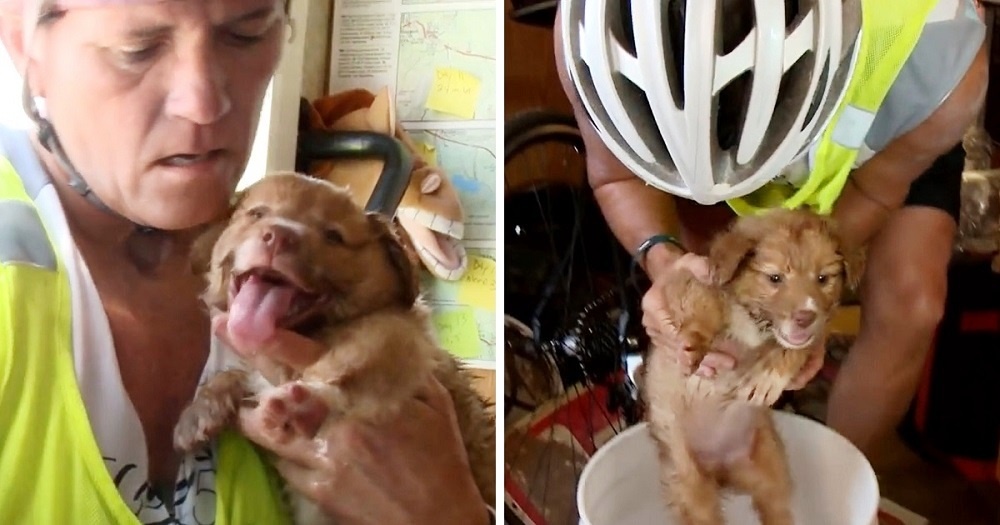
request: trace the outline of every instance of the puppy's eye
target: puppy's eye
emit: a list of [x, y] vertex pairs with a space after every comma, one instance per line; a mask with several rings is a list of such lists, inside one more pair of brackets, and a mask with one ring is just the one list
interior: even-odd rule
[[829, 280], [829, 276], [824, 274], [822, 274], [817, 277], [818, 284], [826, 284]]
[[781, 274], [770, 274], [769, 273], [768, 278], [771, 283], [777, 284], [781, 283], [783, 279]]
[[254, 219], [260, 219], [264, 217], [268, 211], [266, 207], [258, 206], [247, 210], [246, 215]]
[[342, 244], [344, 241], [343, 235], [338, 230], [334, 229], [326, 229], [324, 232], [324, 236], [327, 241], [332, 244]]

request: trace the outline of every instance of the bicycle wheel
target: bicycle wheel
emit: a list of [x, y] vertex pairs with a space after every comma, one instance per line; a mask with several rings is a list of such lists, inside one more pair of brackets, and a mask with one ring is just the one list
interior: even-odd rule
[[624, 371], [624, 357], [646, 346], [636, 312], [643, 283], [630, 281], [627, 271], [630, 257], [608, 228], [586, 180], [585, 149], [573, 117], [538, 109], [512, 118], [505, 127], [505, 414], [505, 476], [506, 518], [509, 523], [548, 525], [577, 523], [575, 488], [585, 462], [602, 443], [640, 418], [633, 387]]
[[551, 28], [555, 21], [555, 16], [558, 4], [558, 0], [511, 0], [512, 8], [509, 15], [514, 21], [527, 25], [538, 27], [546, 27]]

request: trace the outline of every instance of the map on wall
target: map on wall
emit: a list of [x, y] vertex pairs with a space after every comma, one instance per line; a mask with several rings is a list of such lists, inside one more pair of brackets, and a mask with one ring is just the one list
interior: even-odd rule
[[388, 85], [393, 95], [398, 118], [420, 148], [425, 160], [441, 168], [457, 191], [465, 213], [464, 245], [469, 259], [467, 272], [459, 281], [438, 280], [425, 271], [423, 282], [427, 300], [434, 310], [434, 323], [442, 344], [457, 356], [480, 366], [495, 368], [496, 345], [496, 303], [497, 93], [497, 0], [478, 1], [456, 0], [334, 0], [329, 93], [361, 87], [375, 92]]
[[[441, 11], [404, 13], [401, 18], [398, 73], [397, 78], [397, 108], [402, 121], [463, 120], [478, 120], [493, 121], [496, 117], [496, 14], [495, 9], [477, 9], [465, 11]], [[441, 80], [444, 75], [449, 84], [455, 84], [476, 91], [473, 98], [463, 101], [461, 96], [452, 99], [454, 106], [445, 100], [446, 107], [433, 107], [431, 89], [444, 89]]]

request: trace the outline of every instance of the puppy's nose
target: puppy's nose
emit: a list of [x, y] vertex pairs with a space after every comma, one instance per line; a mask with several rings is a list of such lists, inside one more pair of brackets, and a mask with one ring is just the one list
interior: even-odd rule
[[812, 325], [815, 321], [817, 317], [817, 312], [810, 310], [797, 310], [792, 316], [794, 323], [800, 328], [806, 328]]
[[297, 234], [289, 228], [279, 225], [272, 224], [265, 227], [262, 233], [262, 240], [266, 246], [275, 252], [282, 252], [294, 248], [298, 241]]

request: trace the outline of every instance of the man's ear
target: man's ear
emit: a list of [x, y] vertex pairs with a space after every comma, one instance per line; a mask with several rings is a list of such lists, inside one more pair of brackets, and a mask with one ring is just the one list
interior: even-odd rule
[[36, 37], [46, 24], [50, 24], [56, 18], [63, 15], [60, 11], [46, 17], [48, 21], [40, 23], [34, 20], [42, 16], [37, 10], [26, 7], [30, 3], [41, 3], [22, 0], [8, 1], [0, 0], [0, 42], [22, 80], [22, 89], [29, 90], [31, 96], [46, 97], [46, 88], [37, 76], [39, 72], [37, 67], [29, 67], [30, 62], [42, 62], [47, 51], [45, 47], [46, 40]]
[[24, 74], [27, 54], [24, 44], [24, 2], [18, 1], [16, 2], [4, 2], [0, 9], [0, 42], [19, 73]]
[[732, 281], [746, 260], [750, 258], [758, 241], [756, 237], [751, 234], [750, 229], [743, 227], [738, 220], [726, 231], [713, 240], [709, 252], [708, 258], [713, 282], [718, 285], [724, 285]]

